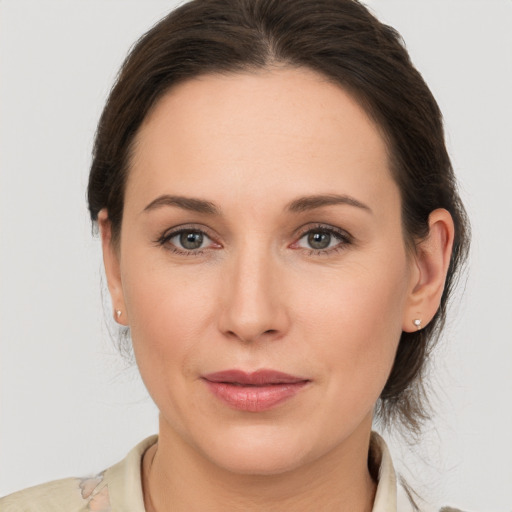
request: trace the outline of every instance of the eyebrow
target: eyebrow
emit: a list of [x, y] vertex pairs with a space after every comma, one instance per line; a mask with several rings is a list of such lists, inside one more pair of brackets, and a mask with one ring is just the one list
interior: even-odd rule
[[186, 210], [204, 214], [217, 215], [220, 213], [218, 208], [211, 202], [200, 199], [181, 196], [169, 195], [162, 195], [154, 200], [145, 207], [143, 211], [146, 212], [154, 210], [166, 206], [177, 207]]
[[[327, 206], [336, 205], [347, 205], [359, 208], [367, 211], [373, 213], [370, 207], [363, 203], [348, 195], [327, 194], [325, 195], [314, 195], [301, 197], [293, 200], [284, 209], [294, 213], [299, 213]], [[166, 194], [158, 197], [146, 206], [143, 211], [146, 212], [167, 206], [176, 207], [197, 213], [213, 215], [220, 215], [220, 209], [213, 203], [209, 201], [201, 199]]]
[[359, 208], [368, 211], [369, 213], [373, 213], [369, 206], [352, 197], [347, 195], [328, 194], [326, 195], [319, 195], [305, 196], [294, 200], [287, 205], [286, 209], [293, 212], [298, 213], [332, 205], [347, 205]]

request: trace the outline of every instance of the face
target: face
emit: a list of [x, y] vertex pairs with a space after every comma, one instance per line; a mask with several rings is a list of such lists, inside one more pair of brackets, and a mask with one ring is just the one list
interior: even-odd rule
[[346, 449], [354, 438], [369, 435], [373, 408], [390, 372], [402, 329], [409, 321], [410, 296], [417, 278], [416, 266], [409, 260], [402, 235], [400, 193], [390, 173], [386, 146], [375, 125], [349, 95], [310, 70], [285, 68], [244, 74], [206, 76], [180, 85], [160, 100], [140, 129], [127, 185], [120, 243], [107, 269], [114, 305], [123, 309], [123, 321], [130, 326], [136, 358], [143, 379], [161, 414], [161, 435], [188, 445], [195, 453], [218, 466], [243, 473], [265, 474], [282, 472]]

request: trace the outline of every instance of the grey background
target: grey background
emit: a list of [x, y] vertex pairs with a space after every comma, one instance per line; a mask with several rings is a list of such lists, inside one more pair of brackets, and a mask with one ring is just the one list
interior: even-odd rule
[[[0, 8], [0, 495], [54, 478], [92, 474], [121, 459], [134, 444], [157, 429], [157, 414], [133, 368], [127, 368], [115, 351], [105, 323], [101, 295], [101, 263], [99, 241], [92, 237], [84, 199], [92, 139], [101, 108], [120, 64], [130, 45], [176, 3], [171, 1], [80, 0], [2, 0]], [[512, 324], [512, 2], [508, 0], [374, 0], [368, 3], [381, 19], [396, 27], [402, 34], [414, 61], [431, 87], [445, 115], [448, 143], [474, 230], [470, 275], [440, 346], [432, 374], [436, 415], [421, 444], [408, 449], [399, 438], [391, 438], [392, 450], [407, 480], [435, 504], [453, 504], [470, 511], [512, 511]]]

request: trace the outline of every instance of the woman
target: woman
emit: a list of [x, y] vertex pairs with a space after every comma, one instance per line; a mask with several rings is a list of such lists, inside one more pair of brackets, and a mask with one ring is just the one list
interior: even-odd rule
[[468, 248], [468, 228], [446, 150], [439, 108], [393, 30], [377, 21], [358, 2], [338, 0], [311, 1], [195, 0], [172, 12], [138, 42], [123, 67], [99, 123], [89, 184], [89, 209], [101, 233], [105, 266], [115, 320], [129, 329], [140, 374], [160, 412], [159, 436], [139, 444], [124, 461], [92, 479], [57, 481], [5, 498], [5, 510], [213, 510], [397, 510], [397, 484], [385, 441], [370, 430], [374, 419], [402, 422], [414, 435], [425, 418], [422, 382], [426, 359], [444, 321], [448, 297]]

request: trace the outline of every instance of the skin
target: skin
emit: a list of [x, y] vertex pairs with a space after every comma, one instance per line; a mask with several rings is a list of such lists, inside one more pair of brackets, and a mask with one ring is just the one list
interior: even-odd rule
[[[390, 373], [401, 332], [416, 330], [412, 320], [419, 317], [426, 326], [439, 306], [453, 241], [453, 224], [447, 211], [438, 209], [430, 215], [430, 234], [413, 255], [407, 251], [402, 230], [400, 193], [389, 171], [387, 147], [376, 126], [350, 95], [310, 70], [284, 67], [230, 75], [210, 75], [181, 84], [162, 98], [140, 128], [127, 184], [120, 242], [113, 244], [107, 211], [100, 213], [105, 266], [114, 308], [123, 311], [117, 321], [130, 326], [136, 359], [143, 379], [160, 412], [159, 442], [144, 457], [142, 482], [148, 511], [284, 510], [371, 511], [375, 488], [366, 464], [374, 406]], [[213, 395], [200, 376], [232, 368], [252, 371], [266, 367], [309, 379], [299, 394], [270, 410], [256, 413], [232, 409]], [[199, 212], [168, 203], [146, 208], [164, 194], [213, 202], [218, 213]], [[161, 238], [177, 227], [205, 233], [201, 249], [186, 252], [178, 236]], [[298, 198], [331, 195], [350, 197], [353, 203], [344, 202], [289, 209]], [[308, 235], [330, 236], [328, 247], [320, 252], [312, 249]]]

